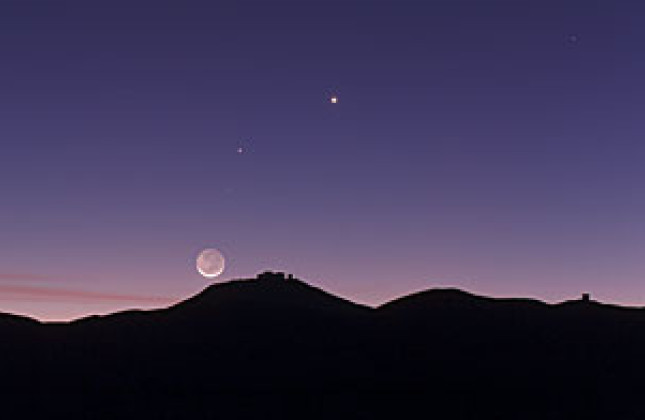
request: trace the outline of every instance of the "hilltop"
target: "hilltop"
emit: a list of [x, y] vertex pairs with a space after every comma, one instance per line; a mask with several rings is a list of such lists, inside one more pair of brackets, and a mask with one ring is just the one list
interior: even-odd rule
[[417, 413], [430, 418], [639, 418], [643, 410], [638, 403], [639, 388], [631, 386], [645, 374], [640, 360], [645, 348], [645, 310], [615, 307], [584, 299], [552, 305], [533, 300], [488, 298], [453, 289], [430, 290], [407, 296], [372, 309], [332, 295], [297, 279], [268, 274], [258, 278], [211, 285], [196, 296], [165, 309], [150, 311], [131, 311], [62, 324], [45, 324], [8, 314], [0, 318], [0, 369], [3, 379], [0, 391], [25, 417], [62, 412], [69, 417], [106, 418], [305, 418], [387, 418]]

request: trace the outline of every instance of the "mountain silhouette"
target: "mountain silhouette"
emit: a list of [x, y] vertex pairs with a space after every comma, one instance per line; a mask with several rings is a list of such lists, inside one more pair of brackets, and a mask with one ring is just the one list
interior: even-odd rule
[[553, 305], [529, 299], [497, 299], [478, 296], [454, 289], [429, 290], [403, 297], [372, 309], [332, 295], [299, 280], [269, 273], [256, 278], [212, 285], [199, 294], [164, 310], [130, 311], [104, 316], [94, 316], [67, 323], [46, 323], [7, 314], [0, 316], [0, 393], [3, 397], [3, 410], [14, 418], [64, 417], [69, 418], [277, 418], [461, 418], [484, 419], [515, 418], [544, 419], [607, 418], [643, 419], [645, 411], [640, 403], [641, 384], [645, 369], [642, 359], [645, 352], [645, 310], [618, 307], [587, 300], [571, 301]]

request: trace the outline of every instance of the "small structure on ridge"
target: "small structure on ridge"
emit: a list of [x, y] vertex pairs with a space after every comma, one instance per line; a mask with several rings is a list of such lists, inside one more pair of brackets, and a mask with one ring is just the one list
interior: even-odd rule
[[281, 272], [265, 271], [257, 276], [258, 281], [259, 280], [280, 280], [284, 281], [287, 280], [292, 280], [294, 279], [293, 274], [290, 274], [286, 275], [285, 272]]

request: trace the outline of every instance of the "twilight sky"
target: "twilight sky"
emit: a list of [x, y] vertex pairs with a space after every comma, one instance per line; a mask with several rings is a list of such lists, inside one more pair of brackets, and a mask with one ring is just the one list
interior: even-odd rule
[[125, 1], [8, 0], [0, 2], [0, 310], [53, 320], [136, 307], [158, 307], [199, 292], [209, 283], [194, 270], [194, 259], [201, 249], [212, 246], [223, 251], [229, 265], [220, 280], [252, 276], [265, 269], [282, 269], [331, 292], [371, 305], [423, 288], [453, 286], [493, 296], [529, 296], [551, 301], [573, 298], [586, 290], [599, 300], [645, 306], [645, 81], [645, 30], [642, 1], [449, 0]]

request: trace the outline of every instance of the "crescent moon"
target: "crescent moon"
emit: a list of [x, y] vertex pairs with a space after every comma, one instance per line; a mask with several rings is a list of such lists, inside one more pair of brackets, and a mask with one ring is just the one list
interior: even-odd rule
[[222, 274], [225, 268], [225, 258], [219, 250], [213, 248], [209, 248], [202, 251], [198, 256], [196, 260], [196, 268], [199, 273], [206, 278], [211, 279], [215, 278]]

